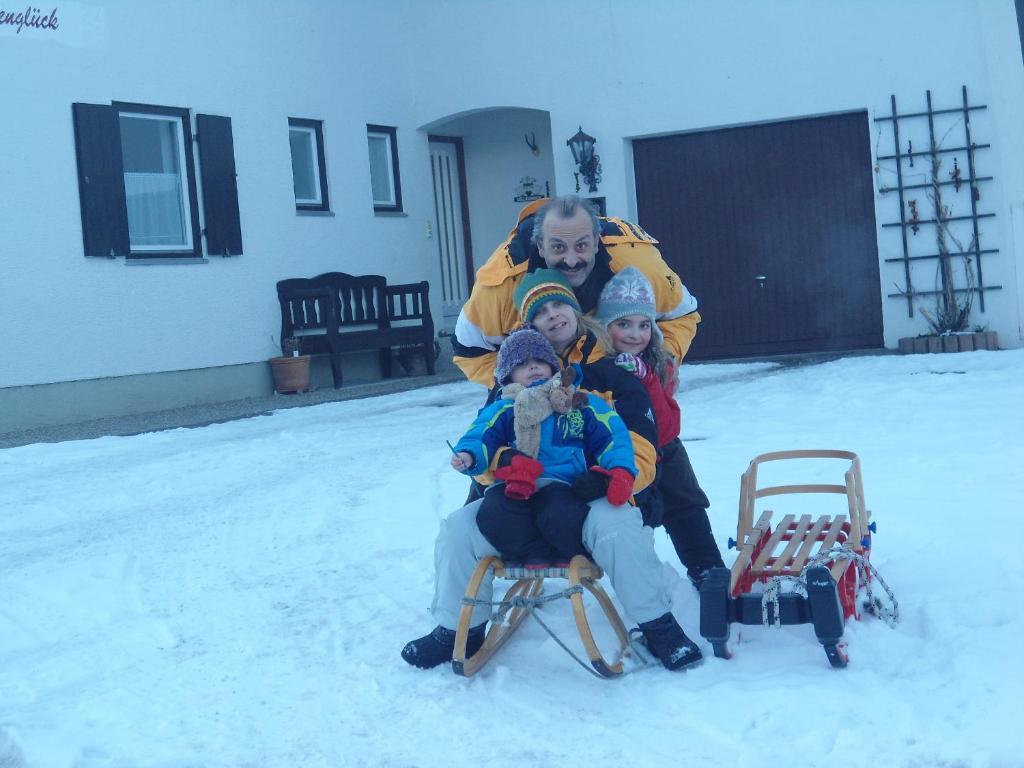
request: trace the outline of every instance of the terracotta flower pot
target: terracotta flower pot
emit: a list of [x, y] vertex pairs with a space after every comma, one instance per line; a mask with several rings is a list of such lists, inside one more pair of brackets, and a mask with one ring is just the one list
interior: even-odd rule
[[997, 332], [991, 331], [982, 332], [905, 337], [898, 340], [898, 351], [904, 354], [917, 353], [960, 352], [978, 350], [998, 350]]
[[307, 391], [310, 389], [310, 362], [311, 358], [308, 354], [300, 356], [286, 356], [270, 358], [270, 363], [272, 370], [275, 391], [279, 393], [291, 393]]

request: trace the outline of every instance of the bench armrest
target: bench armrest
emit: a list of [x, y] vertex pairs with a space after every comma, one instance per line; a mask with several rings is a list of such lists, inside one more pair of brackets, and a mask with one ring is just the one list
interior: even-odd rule
[[427, 281], [416, 283], [385, 285], [385, 295], [389, 320], [409, 320], [422, 318], [432, 326], [432, 321], [429, 304], [429, 285]]
[[296, 331], [316, 329], [325, 329], [328, 334], [337, 333], [336, 313], [334, 303], [333, 290], [326, 286], [313, 286], [309, 287], [278, 287], [278, 293], [281, 310], [281, 335], [280, 340], [283, 352], [285, 339], [293, 336]]

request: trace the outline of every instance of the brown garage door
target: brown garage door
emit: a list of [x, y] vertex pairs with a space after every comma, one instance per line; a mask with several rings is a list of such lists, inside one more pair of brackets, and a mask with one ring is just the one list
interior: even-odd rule
[[633, 141], [639, 223], [660, 242], [665, 257], [699, 301], [702, 323], [688, 359], [699, 359], [882, 347], [881, 301], [867, 112], [852, 113], [675, 135]]

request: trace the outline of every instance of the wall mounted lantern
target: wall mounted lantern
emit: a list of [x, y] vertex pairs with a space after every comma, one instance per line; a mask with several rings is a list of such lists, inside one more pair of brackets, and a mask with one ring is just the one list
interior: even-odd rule
[[596, 192], [598, 184], [601, 180], [601, 173], [600, 158], [594, 152], [595, 138], [583, 132], [580, 125], [579, 132], [566, 142], [572, 152], [574, 160], [578, 167], [578, 172], [574, 173], [576, 181], [576, 192], [580, 192], [580, 176], [589, 185], [589, 192]]

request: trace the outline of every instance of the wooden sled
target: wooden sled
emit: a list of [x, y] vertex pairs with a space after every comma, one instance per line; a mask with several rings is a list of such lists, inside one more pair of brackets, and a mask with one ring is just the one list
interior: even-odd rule
[[[806, 567], [815, 556], [843, 546], [865, 560], [869, 559], [873, 525], [865, 505], [859, 457], [853, 452], [835, 450], [798, 450], [767, 453], [755, 457], [742, 475], [737, 536], [729, 545], [737, 547], [738, 555], [730, 571], [724, 568], [713, 569], [701, 587], [701, 634], [712, 646], [716, 657], [731, 658], [727, 643], [732, 622], [747, 625], [776, 624], [786, 625], [811, 623], [833, 667], [844, 668], [849, 660], [840, 644], [846, 619], [859, 616], [857, 604], [858, 569], [852, 557], [819, 558], [822, 562]], [[757, 487], [758, 466], [767, 462], [793, 459], [841, 459], [849, 462], [842, 485], [812, 484]], [[818, 516], [786, 514], [778, 520], [772, 510], [765, 510], [754, 524], [755, 502], [761, 498], [794, 494], [844, 494], [847, 501], [847, 514]], [[795, 592], [782, 592], [776, 601], [764, 601], [762, 594], [750, 594], [755, 583], [765, 584], [778, 577], [802, 577], [805, 582], [806, 596]]]
[[[469, 677], [479, 671], [508, 639], [524, 620], [541, 602], [545, 578], [567, 578], [570, 585], [570, 598], [577, 629], [594, 670], [603, 677], [614, 678], [623, 674], [622, 658], [629, 648], [629, 635], [616, 609], [607, 594], [597, 582], [603, 575], [601, 569], [584, 556], [575, 556], [567, 568], [550, 568], [535, 572], [512, 566], [507, 566], [497, 557], [484, 558], [473, 573], [467, 589], [457, 628], [452, 666], [456, 674]], [[492, 621], [481, 648], [470, 657], [466, 656], [467, 642], [474, 604], [485, 576], [493, 569], [495, 577], [516, 580], [506, 593], [503, 602], [512, 604], [502, 621]], [[584, 588], [596, 598], [620, 642], [619, 660], [612, 662], [605, 658], [594, 640], [585, 611], [582, 592]]]

